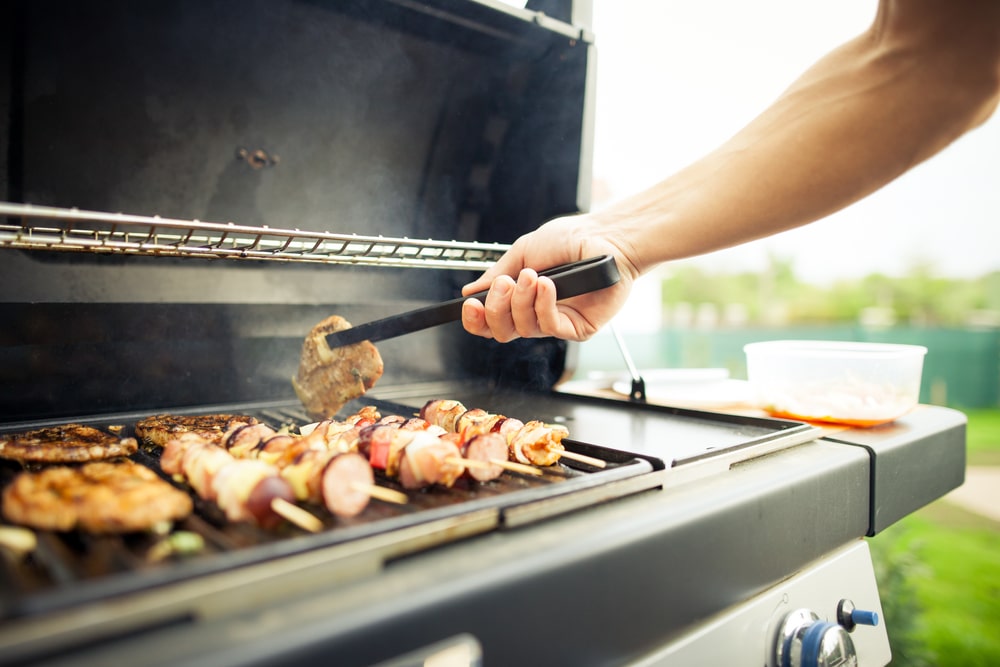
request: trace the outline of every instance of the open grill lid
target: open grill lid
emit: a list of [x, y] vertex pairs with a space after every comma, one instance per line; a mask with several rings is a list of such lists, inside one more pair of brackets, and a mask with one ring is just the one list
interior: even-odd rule
[[[13, 323], [0, 340], [5, 363], [0, 373], [0, 411], [12, 420], [294, 398], [290, 384], [303, 338], [314, 324], [334, 312], [356, 324], [452, 298], [517, 236], [556, 215], [588, 208], [593, 64], [591, 34], [574, 23], [579, 3], [547, 2], [526, 9], [470, 0], [331, 2], [214, 0], [192, 6], [44, 1], [6, 3], [0, 66], [0, 132], [0, 201], [10, 202], [0, 226], [0, 319]], [[497, 346], [447, 325], [404, 342], [388, 341], [380, 348], [388, 368], [382, 386], [470, 378], [531, 389], [550, 388], [566, 371], [567, 345], [550, 339]], [[71, 253], [45, 251], [53, 239]], [[41, 217], [24, 217], [23, 202]]]

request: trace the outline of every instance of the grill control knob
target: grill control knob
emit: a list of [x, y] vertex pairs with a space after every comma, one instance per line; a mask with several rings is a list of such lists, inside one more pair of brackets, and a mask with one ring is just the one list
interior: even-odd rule
[[870, 611], [856, 609], [852, 601], [848, 599], [844, 599], [839, 602], [837, 610], [837, 617], [838, 621], [848, 632], [852, 632], [857, 625], [877, 626], [879, 622], [878, 612]]
[[775, 642], [774, 663], [775, 667], [857, 667], [858, 663], [854, 643], [846, 629], [840, 624], [821, 620], [814, 612], [806, 609], [800, 609], [787, 614], [781, 623]]

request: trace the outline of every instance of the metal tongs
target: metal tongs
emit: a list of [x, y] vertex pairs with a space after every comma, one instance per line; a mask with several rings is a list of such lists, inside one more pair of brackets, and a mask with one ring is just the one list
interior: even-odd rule
[[[482, 291], [465, 297], [461, 297], [430, 306], [403, 313], [328, 334], [325, 339], [328, 346], [334, 348], [361, 342], [384, 340], [461, 319], [462, 304], [470, 297], [483, 301], [489, 291]], [[539, 276], [546, 276], [553, 280], [557, 290], [557, 301], [610, 287], [619, 281], [619, 273], [613, 256], [605, 255], [558, 266], [539, 272]]]

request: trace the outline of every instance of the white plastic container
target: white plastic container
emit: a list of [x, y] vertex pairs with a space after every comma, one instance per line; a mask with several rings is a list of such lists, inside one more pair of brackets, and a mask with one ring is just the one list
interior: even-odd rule
[[748, 378], [758, 406], [774, 416], [800, 420], [838, 423], [856, 426], [871, 426], [891, 421], [909, 412], [918, 402], [926, 347], [912, 345], [829, 341], [780, 340], [747, 344], [745, 348]]

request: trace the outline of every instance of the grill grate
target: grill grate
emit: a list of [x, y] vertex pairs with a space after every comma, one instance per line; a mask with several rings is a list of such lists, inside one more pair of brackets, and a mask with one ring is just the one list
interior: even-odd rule
[[0, 247], [29, 250], [84, 252], [103, 254], [208, 258], [471, 270], [483, 270], [492, 265], [510, 246], [504, 244], [427, 240], [310, 231], [175, 219], [0, 202], [0, 215], [22, 222], [0, 224]]
[[[502, 512], [520, 505], [550, 509], [539, 515], [567, 512], [574, 507], [552, 504], [556, 496], [568, 497], [578, 507], [594, 502], [591, 494], [627, 495], [660, 483], [646, 474], [652, 466], [628, 453], [602, 449], [584, 449], [588, 455], [598, 455], [609, 463], [605, 470], [576, 469], [572, 462], [555, 464], [540, 477], [507, 473], [490, 483], [479, 484], [461, 478], [454, 487], [408, 492], [409, 501], [405, 506], [374, 501], [356, 518], [335, 517], [322, 507], [304, 502], [303, 507], [323, 523], [323, 531], [313, 535], [287, 522], [267, 530], [248, 523], [227, 521], [220, 507], [190, 491], [195, 510], [190, 516], [174, 524], [172, 530], [198, 534], [205, 544], [198, 553], [155, 560], [150, 557], [159, 542], [168, 536], [142, 531], [118, 535], [94, 535], [79, 531], [60, 532], [36, 531], [38, 547], [22, 560], [0, 557], [0, 619], [36, 617], [37, 613], [71, 608], [119, 594], [141, 595], [156, 585], [263, 563], [279, 555], [293, 555], [313, 549], [342, 547], [347, 560], [367, 548], [384, 556], [418, 550], [497, 527]], [[173, 412], [187, 414], [215, 412], [252, 415], [274, 427], [299, 426], [311, 422], [297, 402], [270, 403], [219, 406]], [[141, 413], [74, 419], [97, 427], [122, 426], [121, 436], [134, 436], [134, 425]], [[169, 479], [159, 466], [160, 447], [142, 444], [130, 458]], [[0, 488], [6, 487], [21, 470], [37, 468], [0, 459]], [[384, 414], [408, 414], [413, 408], [384, 401], [373, 401]], [[403, 492], [397, 482], [376, 471], [379, 484]], [[5, 432], [51, 425], [46, 423], [4, 425]], [[340, 556], [332, 555], [331, 568]]]

